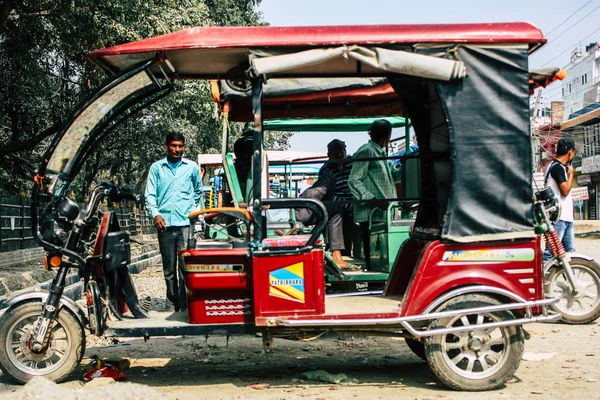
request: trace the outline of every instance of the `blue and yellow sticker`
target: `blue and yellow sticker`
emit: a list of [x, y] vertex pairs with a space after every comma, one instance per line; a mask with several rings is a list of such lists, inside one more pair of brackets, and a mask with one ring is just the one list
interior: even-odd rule
[[498, 262], [533, 261], [535, 254], [533, 249], [529, 248], [522, 248], [520, 249], [497, 249], [475, 250], [466, 250], [448, 251], [444, 252], [442, 260], [450, 262]]
[[304, 273], [304, 268], [303, 261], [283, 268], [271, 271], [269, 275], [270, 291], [270, 295], [290, 300], [305, 302]]

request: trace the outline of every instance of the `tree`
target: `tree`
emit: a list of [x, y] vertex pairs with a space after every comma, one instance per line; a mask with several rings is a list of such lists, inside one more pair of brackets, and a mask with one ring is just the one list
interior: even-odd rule
[[[0, 0], [0, 126], [0, 190], [16, 192], [29, 188], [31, 179], [45, 149], [75, 105], [105, 78], [102, 73], [84, 59], [91, 50], [168, 33], [194, 26], [261, 25], [261, 16], [257, 9], [260, 0], [114, 0], [107, 2], [88, 0]], [[140, 185], [151, 162], [164, 155], [161, 145], [166, 132], [175, 129], [184, 133], [188, 141], [189, 155], [218, 149], [220, 126], [205, 82], [177, 82], [175, 92], [117, 128], [99, 149], [88, 159], [80, 176], [72, 187], [78, 197], [82, 197], [95, 182], [116, 176], [123, 184]], [[283, 135], [276, 143], [284, 147], [287, 141]]]

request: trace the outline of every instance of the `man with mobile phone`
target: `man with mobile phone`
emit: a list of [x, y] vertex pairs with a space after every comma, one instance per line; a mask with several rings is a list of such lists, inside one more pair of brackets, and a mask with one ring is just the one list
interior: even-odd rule
[[[549, 186], [553, 189], [554, 195], [561, 201], [561, 214], [559, 219], [555, 224], [555, 229], [567, 252], [574, 252], [574, 222], [573, 201], [571, 191], [574, 175], [574, 171], [572, 163], [577, 151], [576, 151], [573, 139], [567, 138], [562, 138], [557, 142], [556, 154], [555, 158], [546, 170], [545, 179], [545, 185]], [[551, 259], [551, 254], [547, 245], [544, 255], [544, 260]]]

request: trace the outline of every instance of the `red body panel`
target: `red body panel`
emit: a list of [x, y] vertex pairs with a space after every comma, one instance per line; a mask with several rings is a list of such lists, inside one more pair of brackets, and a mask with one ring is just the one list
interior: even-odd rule
[[[509, 241], [469, 244], [445, 244], [439, 241], [429, 242], [422, 242], [423, 246], [413, 271], [402, 306], [402, 315], [412, 315], [419, 314], [438, 297], [455, 288], [472, 285], [486, 285], [507, 290], [527, 300], [536, 300], [543, 299], [542, 255], [539, 238], [532, 240]], [[410, 265], [405, 265], [405, 268], [395, 269], [390, 277], [390, 281], [385, 295], [400, 295]], [[418, 247], [414, 241], [411, 251]], [[402, 265], [402, 258], [396, 261]]]
[[378, 25], [332, 26], [278, 27], [196, 27], [165, 35], [103, 49], [96, 50], [89, 55], [90, 59], [110, 55], [154, 52], [185, 49], [237, 48], [254, 47], [272, 47], [340, 45], [349, 43], [361, 45], [374, 44], [451, 43], [544, 43], [545, 39], [538, 28], [528, 23], [479, 23], [477, 24], [452, 24], [436, 25], [432, 24], [412, 25]]
[[254, 323], [252, 308], [252, 284], [251, 269], [247, 254], [247, 249], [203, 249], [201, 250], [186, 250], [182, 251], [186, 264], [186, 282], [188, 306], [188, 322], [194, 324]]
[[270, 255], [254, 256], [252, 261], [254, 273], [254, 308], [256, 318], [269, 316], [308, 315], [323, 314], [325, 310], [324, 296], [325, 292], [324, 284], [323, 255], [322, 249], [315, 249], [300, 254]]

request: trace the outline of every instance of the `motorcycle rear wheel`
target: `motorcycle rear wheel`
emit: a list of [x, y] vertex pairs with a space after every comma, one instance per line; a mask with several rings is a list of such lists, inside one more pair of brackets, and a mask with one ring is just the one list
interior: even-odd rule
[[66, 379], [78, 365], [85, 351], [85, 335], [82, 327], [77, 318], [67, 309], [61, 309], [56, 319], [50, 326], [50, 335], [47, 346], [40, 352], [35, 352], [31, 349], [30, 342], [32, 338], [33, 328], [37, 320], [42, 314], [42, 302], [31, 302], [18, 305], [6, 311], [0, 320], [0, 368], [3, 373], [20, 383], [26, 383], [35, 376], [42, 376], [54, 382], [60, 382]]
[[600, 265], [593, 261], [578, 257], [572, 257], [570, 264], [580, 289], [580, 293], [574, 294], [566, 274], [565, 268], [553, 268], [548, 274], [545, 280], [545, 289], [548, 296], [560, 298], [559, 302], [550, 305], [551, 309], [561, 315], [561, 321], [570, 324], [583, 324], [591, 322], [600, 317]]

